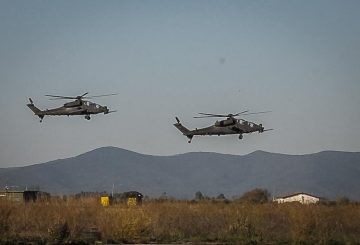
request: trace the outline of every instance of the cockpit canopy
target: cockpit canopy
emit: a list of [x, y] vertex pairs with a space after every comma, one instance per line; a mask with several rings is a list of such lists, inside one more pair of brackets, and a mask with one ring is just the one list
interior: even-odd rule
[[90, 107], [94, 107], [98, 109], [101, 107], [100, 105], [89, 101], [83, 101], [83, 104]]
[[217, 121], [215, 122], [215, 126], [220, 127], [224, 127], [228, 126], [233, 125], [236, 123], [236, 119], [232, 118], [228, 118], [225, 120]]

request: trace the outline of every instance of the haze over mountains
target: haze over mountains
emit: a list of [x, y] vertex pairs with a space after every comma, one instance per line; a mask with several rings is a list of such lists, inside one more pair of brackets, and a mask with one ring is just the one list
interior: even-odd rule
[[200, 191], [205, 195], [213, 197], [223, 193], [226, 197], [241, 196], [244, 192], [257, 188], [265, 188], [274, 196], [283, 195], [295, 192], [305, 192], [330, 199], [341, 197], [347, 197], [354, 200], [360, 200], [360, 153], [327, 151], [308, 155], [289, 155], [257, 151], [244, 156], [213, 153], [198, 152], [169, 156], [159, 156], [145, 155], [114, 147], [102, 147], [72, 158], [62, 159], [34, 165], [22, 167], [0, 169], [0, 186], [40, 186], [41, 190], [56, 194], [71, 194], [83, 191], [111, 191], [114, 184], [114, 192], [122, 192], [132, 190], [137, 190], [148, 196], [157, 197], [166, 192], [168, 196], [180, 198], [194, 198], [195, 192]]

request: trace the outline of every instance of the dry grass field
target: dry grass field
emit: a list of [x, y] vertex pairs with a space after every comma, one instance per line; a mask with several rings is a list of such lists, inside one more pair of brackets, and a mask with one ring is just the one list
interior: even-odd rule
[[66, 244], [90, 243], [97, 239], [105, 243], [182, 243], [186, 242], [199, 243], [244, 244], [360, 244], [360, 205], [352, 204], [345, 204], [327, 205], [275, 204], [271, 203], [255, 204], [239, 202], [205, 201], [196, 202], [186, 201], [145, 201], [142, 206], [128, 207], [124, 204], [118, 204], [107, 207], [102, 207], [98, 199], [92, 198], [73, 199], [69, 198], [65, 200], [53, 199], [47, 202], [25, 203], [17, 203], [6, 201], [0, 201], [0, 244]]

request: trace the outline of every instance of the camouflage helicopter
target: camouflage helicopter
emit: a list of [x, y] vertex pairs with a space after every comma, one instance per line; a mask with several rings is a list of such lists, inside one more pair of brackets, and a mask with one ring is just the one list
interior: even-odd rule
[[180, 122], [179, 118], [175, 117], [177, 122], [173, 125], [178, 129], [189, 139], [188, 143], [191, 143], [193, 136], [198, 135], [216, 135], [221, 136], [219, 135], [239, 134], [239, 139], [242, 139], [244, 134], [255, 132], [261, 133], [267, 131], [274, 129], [264, 129], [263, 124], [258, 124], [242, 119], [237, 119], [236, 117], [270, 112], [271, 111], [258, 112], [254, 113], [250, 113], [248, 110], [234, 114], [230, 114], [226, 115], [221, 114], [197, 113], [201, 115], [193, 118], [210, 118], [214, 117], [227, 118], [224, 120], [216, 121], [214, 125], [207, 127], [198, 129], [190, 130], [183, 126]]
[[116, 95], [117, 94], [110, 94], [85, 97], [88, 93], [87, 92], [79, 96], [73, 97], [68, 96], [50, 95], [46, 95], [44, 96], [51, 97], [50, 100], [65, 99], [70, 100], [70, 99], [75, 101], [68, 102], [64, 104], [60, 107], [52, 109], [40, 110], [34, 105], [33, 100], [29, 98], [30, 103], [26, 105], [40, 118], [41, 123], [45, 115], [46, 116], [58, 116], [65, 115], [69, 116], [76, 115], [84, 115], [86, 120], [90, 120], [90, 114], [97, 114], [101, 113], [108, 114], [116, 111], [110, 111], [107, 106], [103, 106], [83, 99], [88, 99], [100, 97]]

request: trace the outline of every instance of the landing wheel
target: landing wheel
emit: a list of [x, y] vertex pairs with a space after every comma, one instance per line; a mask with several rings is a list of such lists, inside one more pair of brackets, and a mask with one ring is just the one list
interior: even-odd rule
[[86, 115], [85, 118], [85, 119], [90, 120], [90, 115]]
[[189, 138], [188, 143], [191, 143], [192, 139], [192, 137], [187, 137]]
[[239, 134], [239, 138], [240, 140], [243, 139], [243, 135], [241, 134]]

